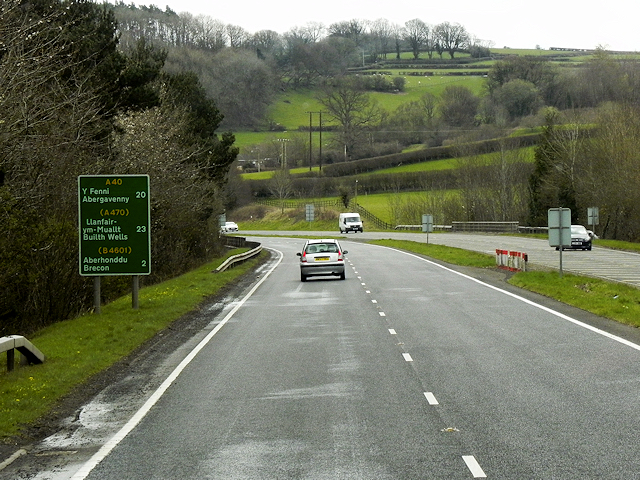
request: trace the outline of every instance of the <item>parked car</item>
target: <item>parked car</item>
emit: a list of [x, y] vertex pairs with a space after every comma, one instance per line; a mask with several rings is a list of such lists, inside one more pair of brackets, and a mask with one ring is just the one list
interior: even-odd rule
[[573, 249], [592, 250], [592, 236], [589, 232], [584, 226], [580, 225], [571, 225], [571, 247], [569, 247]]
[[[592, 250], [592, 241], [595, 236], [592, 232], [585, 227], [581, 225], [571, 225], [571, 245], [563, 247], [563, 249], [571, 249]], [[556, 247], [556, 250], [559, 250], [559, 247]]]
[[239, 229], [237, 224], [234, 222], [225, 222], [225, 224], [221, 226], [221, 232], [224, 233], [238, 232]]
[[315, 239], [306, 241], [301, 252], [296, 253], [300, 258], [300, 276], [302, 282], [306, 281], [308, 277], [317, 276], [327, 276], [325, 275], [338, 276], [342, 280], [346, 279], [345, 274], [344, 255], [349, 252], [343, 250], [339, 242], [333, 239], [327, 239], [319, 240]]

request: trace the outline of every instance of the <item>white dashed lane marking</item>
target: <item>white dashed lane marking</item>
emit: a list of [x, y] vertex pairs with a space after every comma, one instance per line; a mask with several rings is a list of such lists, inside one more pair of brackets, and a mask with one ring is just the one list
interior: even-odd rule
[[[486, 475], [473, 455], [463, 455], [462, 457], [467, 467], [475, 479], [476, 478], [486, 478]], [[422, 392], [429, 405], [433, 406], [440, 405], [433, 392]], [[413, 359], [409, 353], [402, 353], [403, 357], [406, 362], [413, 362]], [[396, 329], [390, 328], [388, 329], [389, 335], [397, 335]], [[378, 311], [380, 317], [386, 317], [385, 313], [381, 311]], [[372, 299], [372, 304], [378, 304], [377, 299]], [[371, 290], [365, 290], [365, 293], [371, 294]], [[359, 276], [356, 278], [361, 281], [363, 277]], [[366, 285], [366, 282], [361, 282], [362, 287]], [[353, 267], [356, 274], [355, 267]]]
[[472, 474], [474, 478], [486, 478], [486, 475], [482, 469], [473, 455], [467, 455], [462, 457]]
[[432, 392], [424, 392], [424, 395], [430, 405], [437, 405], [439, 404], [435, 396]]

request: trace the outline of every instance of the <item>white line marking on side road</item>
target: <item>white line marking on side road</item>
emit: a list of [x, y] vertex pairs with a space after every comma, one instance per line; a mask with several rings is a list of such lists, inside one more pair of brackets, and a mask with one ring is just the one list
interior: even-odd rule
[[396, 329], [389, 329], [389, 333], [392, 335], [396, 335], [397, 334], [395, 330]]
[[439, 404], [437, 400], [432, 392], [424, 392], [425, 397], [430, 405], [437, 405]]
[[372, 303], [377, 304], [377, 300], [373, 299], [372, 302]]
[[482, 469], [473, 455], [468, 455], [462, 457], [466, 464], [469, 469], [473, 475], [474, 478], [486, 478], [486, 475]]
[[379, 314], [381, 317], [385, 317], [387, 315], [383, 312], [379, 312]]
[[414, 361], [409, 353], [403, 353], [403, 358], [404, 356], [405, 361], [410, 362]]
[[74, 475], [70, 480], [84, 480], [97, 465], [135, 428], [194, 358], [246, 302], [265, 281], [281, 262], [284, 256], [282, 252], [275, 250], [280, 256], [271, 269], [256, 283], [242, 300], [238, 302], [235, 306], [225, 317], [185, 358], [173, 371], [154, 393], [152, 394], [146, 402], [121, 429], [96, 452]]

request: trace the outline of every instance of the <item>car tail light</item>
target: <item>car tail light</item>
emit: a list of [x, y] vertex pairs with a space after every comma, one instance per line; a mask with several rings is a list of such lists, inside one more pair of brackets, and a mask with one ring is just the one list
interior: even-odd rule
[[306, 263], [307, 261], [306, 256], [306, 252], [303, 252], [301, 258], [301, 262], [305, 262]]
[[344, 261], [342, 252], [340, 251], [338, 251], [338, 261]]

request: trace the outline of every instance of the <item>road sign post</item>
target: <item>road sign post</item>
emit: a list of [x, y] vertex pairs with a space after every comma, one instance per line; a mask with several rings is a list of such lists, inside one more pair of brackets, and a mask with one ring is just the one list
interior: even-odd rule
[[548, 209], [549, 245], [555, 247], [559, 250], [559, 268], [560, 276], [563, 276], [562, 254], [564, 246], [571, 246], [571, 210], [567, 208], [558, 208]]
[[[84, 175], [78, 177], [79, 219], [79, 275], [97, 277], [109, 275], [147, 275], [151, 274], [149, 175]], [[134, 286], [133, 305], [137, 309], [137, 278], [133, 282]], [[99, 313], [99, 299], [96, 309]]]
[[306, 220], [307, 222], [311, 222], [314, 221], [315, 217], [315, 213], [314, 204], [306, 204], [305, 210]]
[[430, 214], [423, 214], [422, 217], [422, 229], [423, 233], [427, 233], [427, 245], [429, 242], [429, 233], [434, 231], [433, 230], [433, 216]]
[[595, 234], [595, 226], [600, 224], [599, 223], [599, 207], [588, 207], [588, 213], [587, 211], [588, 217], [588, 225], [592, 226], [591, 227], [591, 229]]

